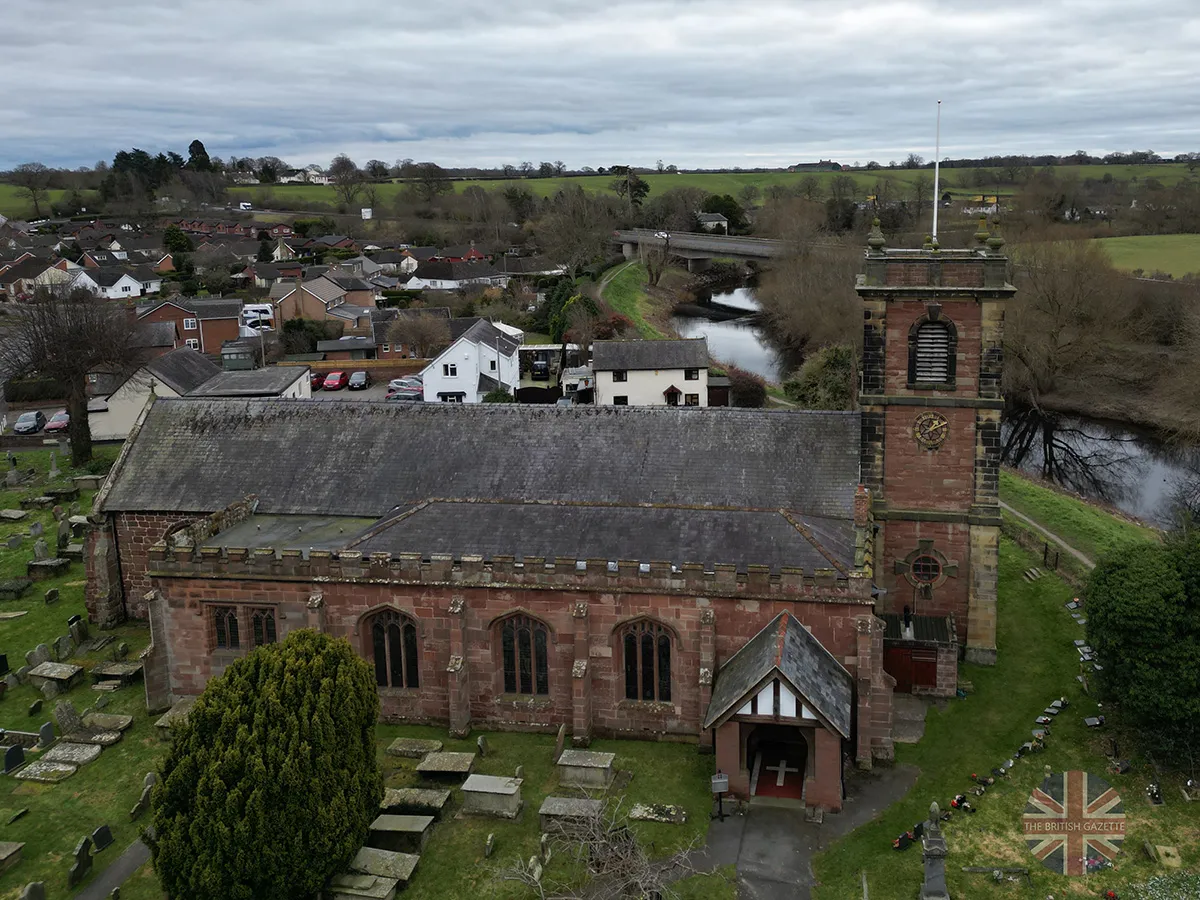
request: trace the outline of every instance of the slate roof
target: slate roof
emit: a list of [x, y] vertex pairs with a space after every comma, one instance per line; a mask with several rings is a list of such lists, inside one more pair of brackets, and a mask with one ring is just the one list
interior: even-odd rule
[[192, 397], [277, 397], [299, 380], [307, 376], [309, 371], [305, 366], [273, 366], [262, 369], [220, 372], [187, 394]]
[[182, 347], [173, 350], [147, 363], [143, 368], [177, 393], [183, 395], [187, 394], [221, 372], [221, 369], [204, 355], [187, 347]]
[[[950, 617], [913, 615], [912, 620], [914, 636], [913, 641], [946, 644], [951, 643], [953, 633], [950, 627]], [[889, 640], [902, 640], [903, 615], [895, 613], [876, 613], [885, 623], [884, 639]]]
[[727, 718], [774, 672], [778, 672], [807, 703], [845, 738], [850, 737], [853, 680], [849, 673], [790, 612], [782, 612], [723, 664], [718, 671], [704, 725], [706, 729]]
[[241, 299], [225, 299], [221, 298], [205, 299], [184, 298], [177, 304], [196, 313], [197, 317], [202, 320], [229, 318], [238, 318], [241, 312], [242, 304]]
[[134, 341], [134, 346], [150, 348], [163, 347], [172, 347], [177, 339], [176, 323], [172, 321], [142, 323], [138, 329]]
[[133, 281], [138, 281], [137, 277], [123, 268], [95, 268], [83, 270], [86, 274], [97, 286], [107, 288], [113, 287], [124, 277], [129, 276]]
[[409, 277], [425, 280], [439, 280], [466, 281], [496, 277], [500, 273], [487, 261], [463, 262], [452, 262], [439, 260], [421, 261]]
[[520, 345], [519, 340], [499, 329], [486, 319], [480, 318], [459, 336], [477, 344], [481, 344], [493, 348], [499, 347], [500, 351], [509, 356], [516, 351]]
[[595, 341], [592, 348], [592, 366], [595, 371], [632, 370], [654, 370], [700, 368], [707, 368], [709, 361], [706, 339], [701, 338], [682, 340], [641, 340]]
[[702, 224], [728, 224], [728, 219], [723, 214], [715, 213], [700, 212], [696, 214], [697, 220]]
[[355, 336], [344, 339], [336, 339], [317, 341], [316, 350], [322, 353], [333, 351], [361, 349], [373, 349], [376, 345], [376, 341], [372, 338], [361, 336]]
[[13, 265], [0, 276], [0, 283], [10, 284], [23, 279], [33, 279], [45, 272], [53, 264], [49, 260], [31, 257]]
[[409, 511], [384, 528], [375, 527], [348, 548], [370, 552], [438, 554], [477, 554], [489, 560], [497, 555], [552, 558], [652, 561], [667, 561], [679, 567], [684, 563], [702, 563], [709, 572], [714, 564], [734, 564], [742, 572], [750, 565], [766, 565], [777, 571], [784, 566], [800, 566], [809, 571], [832, 566], [822, 551], [778, 511], [700, 510], [672, 507], [651, 507], [435, 501]]
[[104, 510], [213, 512], [255, 492], [261, 513], [382, 517], [431, 499], [584, 504], [594, 506], [663, 506], [788, 512], [800, 521], [813, 516], [813, 533], [836, 533], [824, 519], [853, 519], [853, 496], [859, 477], [859, 418], [857, 413], [694, 408], [558, 407], [511, 404], [398, 404], [385, 402], [185, 399], [160, 399], [149, 412], [111, 482]]

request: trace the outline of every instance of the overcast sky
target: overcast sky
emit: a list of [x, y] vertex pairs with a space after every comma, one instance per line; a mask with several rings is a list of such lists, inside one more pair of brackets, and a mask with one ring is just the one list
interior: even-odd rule
[[611, 165], [774, 166], [823, 157], [845, 162], [902, 159], [910, 151], [933, 158], [935, 100], [943, 99], [943, 155], [1154, 149], [1162, 154], [1200, 150], [1200, 4], [1195, 0], [984, 0], [659, 0], [652, 2], [441, 0], [435, 3], [293, 0], [114, 0], [99, 6], [78, 0], [0, 0], [0, 170], [28, 160], [75, 166], [110, 158], [121, 147], [181, 152], [198, 136], [215, 157], [276, 155], [295, 165], [322, 164], [344, 151], [362, 165], [370, 158], [432, 160], [447, 165], [564, 161], [570, 167]]

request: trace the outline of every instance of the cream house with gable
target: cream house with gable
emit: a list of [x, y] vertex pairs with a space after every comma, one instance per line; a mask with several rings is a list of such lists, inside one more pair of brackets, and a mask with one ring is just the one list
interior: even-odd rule
[[699, 338], [684, 340], [641, 340], [597, 341], [592, 344], [592, 368], [595, 374], [595, 401], [596, 405], [639, 406], [708, 406], [708, 371], [709, 359], [706, 340]]

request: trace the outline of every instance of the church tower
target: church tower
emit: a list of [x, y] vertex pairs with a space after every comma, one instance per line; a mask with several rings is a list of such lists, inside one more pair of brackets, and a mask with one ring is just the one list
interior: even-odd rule
[[1001, 252], [1005, 241], [982, 222], [971, 249], [942, 250], [928, 240], [923, 249], [887, 249], [876, 219], [856, 289], [864, 305], [864, 340], [861, 379], [861, 480], [871, 493], [876, 533], [876, 584], [883, 589], [879, 611], [923, 617], [952, 617], [959, 645], [970, 662], [992, 664], [996, 657], [997, 575], [1001, 515], [997, 499], [1000, 446], [1002, 343], [1005, 303], [1016, 291], [1007, 280], [1007, 257]]

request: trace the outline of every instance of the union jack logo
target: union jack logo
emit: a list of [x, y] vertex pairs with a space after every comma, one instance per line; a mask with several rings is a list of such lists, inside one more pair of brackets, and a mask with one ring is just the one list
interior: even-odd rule
[[1083, 771], [1073, 770], [1049, 776], [1028, 798], [1022, 822], [1027, 843], [1034, 855], [1050, 870], [1063, 875], [1081, 875], [1094, 871], [1115, 859], [1125, 836], [1125, 817], [1119, 795], [1104, 780]]

